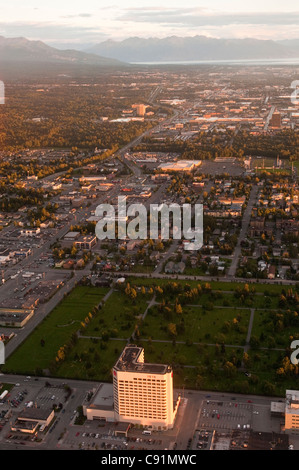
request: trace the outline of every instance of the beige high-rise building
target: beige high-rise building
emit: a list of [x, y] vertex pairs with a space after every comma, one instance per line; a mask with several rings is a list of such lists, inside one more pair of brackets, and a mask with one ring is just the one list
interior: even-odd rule
[[287, 430], [294, 431], [298, 432], [299, 428], [299, 391], [295, 390], [286, 390], [285, 414], [285, 429]]
[[153, 429], [164, 430], [173, 428], [176, 415], [180, 400], [179, 396], [175, 402], [173, 395], [173, 372], [171, 366], [167, 365], [144, 363], [144, 349], [135, 345], [127, 345], [113, 368], [113, 387], [115, 419], [120, 422], [126, 422], [134, 424], [139, 424]]
[[144, 116], [146, 112], [147, 106], [143, 104], [136, 104], [131, 106], [133, 107], [131, 108], [136, 109], [136, 112], [137, 116], [143, 117]]
[[281, 114], [277, 111], [273, 113], [271, 118], [270, 121], [270, 127], [279, 128], [281, 127], [282, 123]]

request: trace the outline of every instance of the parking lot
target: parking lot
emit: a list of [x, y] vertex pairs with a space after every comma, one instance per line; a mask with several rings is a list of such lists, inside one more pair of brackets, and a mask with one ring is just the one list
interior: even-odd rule
[[100, 449], [117, 450], [136, 450], [165, 449], [165, 447], [169, 441], [169, 437], [159, 433], [154, 433], [150, 436], [143, 435], [141, 429], [136, 429], [132, 428], [129, 432], [127, 436], [118, 436], [114, 435], [115, 427], [113, 423], [107, 423], [96, 420], [94, 421], [88, 421], [82, 426], [78, 425], [69, 427], [68, 432], [64, 437], [59, 444], [62, 448], [83, 449], [96, 450]]
[[36, 388], [31, 386], [31, 384], [27, 384], [32, 378], [27, 377], [21, 382], [16, 384], [9, 394], [5, 398], [0, 404], [1, 410], [5, 408], [17, 409], [18, 411], [26, 406], [30, 402], [35, 399], [36, 393]]
[[[145, 450], [149, 452], [156, 450], [183, 450], [188, 449], [193, 451], [208, 450], [212, 446], [216, 449], [247, 449], [248, 437], [253, 433], [257, 434], [255, 442], [262, 433], [273, 433], [279, 436], [282, 431], [283, 417], [271, 415], [270, 404], [272, 400], [261, 397], [249, 397], [214, 394], [207, 395], [203, 392], [188, 391], [182, 399], [174, 429], [163, 432], [153, 430], [150, 435], [145, 435], [140, 427], [136, 426], [129, 429], [126, 436], [117, 423], [98, 420], [91, 421], [79, 419], [78, 410], [91, 390], [95, 389], [96, 384], [77, 381], [65, 383], [59, 379], [13, 376], [14, 385], [2, 401], [0, 408], [0, 446], [36, 447], [49, 449], [98, 450], [104, 449], [113, 450]], [[39, 431], [37, 437], [16, 431], [11, 431], [11, 425], [27, 406], [50, 410], [56, 407], [55, 418], [45, 431]], [[291, 444], [299, 448], [297, 436], [292, 436]], [[10, 378], [6, 377], [6, 382], [10, 383]], [[116, 435], [121, 429], [123, 434]]]
[[238, 403], [233, 400], [231, 401], [210, 401], [208, 400], [203, 403], [199, 421], [199, 426], [204, 429], [245, 429], [250, 429], [252, 424], [252, 413], [253, 415], [252, 403]]
[[227, 173], [232, 176], [239, 176], [243, 174], [244, 173], [244, 169], [240, 164], [238, 161], [221, 163], [213, 161], [207, 160], [203, 160], [202, 163], [200, 170], [202, 173], [209, 174], [213, 176], [215, 176], [223, 173]]
[[51, 387], [51, 388], [44, 386], [39, 392], [35, 398], [35, 402], [36, 406], [40, 408], [44, 408], [48, 409], [53, 407], [53, 405], [59, 406], [60, 405], [62, 407], [65, 401], [66, 392], [65, 391], [63, 387]]

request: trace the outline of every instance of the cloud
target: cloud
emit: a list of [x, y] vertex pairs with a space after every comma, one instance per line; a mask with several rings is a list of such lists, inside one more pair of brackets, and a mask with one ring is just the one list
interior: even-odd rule
[[41, 40], [51, 45], [60, 44], [69, 42], [76, 43], [92, 43], [99, 42], [107, 38], [107, 34], [97, 27], [75, 26], [62, 24], [38, 22], [11, 22], [9, 23], [0, 21], [0, 35], [7, 37], [19, 37], [21, 36], [31, 40]]
[[131, 30], [130, 36], [153, 37], [166, 37], [170, 35], [186, 36], [203, 35], [219, 38], [242, 38], [249, 37], [262, 39], [299, 38], [299, 10], [291, 12], [280, 12], [276, 11], [268, 12], [264, 11], [260, 12], [239, 12], [241, 11], [230, 12], [201, 7], [179, 7], [175, 6], [169, 7], [165, 7], [161, 2], [161, 6], [137, 7], [124, 8], [120, 14], [114, 18], [115, 23], [122, 22], [123, 28], [115, 28], [119, 35], [122, 31], [122, 38], [129, 37], [125, 30]]
[[113, 4], [95, 8], [94, 11], [83, 5], [81, 12], [72, 14], [67, 11], [60, 12], [62, 16], [46, 19], [26, 20], [23, 16], [17, 21], [14, 15], [10, 23], [0, 18], [0, 35], [8, 37], [23, 36], [32, 40], [41, 40], [55, 47], [76, 47], [81, 48], [86, 45], [99, 43], [109, 38], [120, 40], [133, 36], [146, 37], [163, 37], [171, 35], [186, 36], [193, 36], [199, 34], [211, 37], [225, 38], [234, 37], [251, 37], [267, 39], [294, 38], [299, 37], [299, 11], [289, 12], [264, 13], [248, 12], [243, 13], [236, 11], [231, 13], [202, 7], [190, 7], [190, 3], [185, 0], [185, 6], [179, 7], [172, 1], [172, 7], [166, 6], [162, 3], [156, 6], [152, 5], [145, 7], [128, 7]]
[[164, 25], [175, 25], [183, 27], [189, 26], [193, 27], [206, 26], [249, 25], [281, 25], [283, 26], [299, 24], [299, 12], [255, 13], [224, 13], [212, 12], [202, 8], [130, 8], [123, 15], [119, 17], [119, 21], [129, 21], [139, 23], [152, 23]]
[[61, 18], [66, 18], [64, 19], [75, 18], [88, 18], [93, 16], [92, 14], [88, 13], [79, 13], [81, 14], [71, 15], [67, 15], [59, 17]]

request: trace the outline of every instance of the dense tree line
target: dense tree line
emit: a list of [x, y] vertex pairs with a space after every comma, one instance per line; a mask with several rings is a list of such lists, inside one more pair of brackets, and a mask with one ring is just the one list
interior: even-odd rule
[[8, 89], [8, 95], [7, 104], [0, 109], [0, 149], [13, 151], [26, 148], [66, 148], [74, 146], [86, 149], [91, 149], [96, 147], [100, 149], [109, 149], [116, 144], [123, 146], [152, 125], [150, 121], [138, 122], [117, 122], [101, 121], [101, 117], [118, 118], [125, 107], [129, 107], [135, 102], [136, 98], [131, 92], [126, 91], [126, 96], [121, 100], [116, 100], [112, 88], [108, 91], [106, 86], [75, 86], [71, 84], [47, 87], [39, 89], [35, 86], [25, 85], [21, 87], [15, 86]]

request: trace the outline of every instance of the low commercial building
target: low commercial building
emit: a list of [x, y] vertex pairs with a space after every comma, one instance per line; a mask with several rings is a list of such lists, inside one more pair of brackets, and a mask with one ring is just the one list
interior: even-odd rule
[[0, 251], [0, 264], [3, 264], [11, 260], [11, 259], [14, 255], [14, 252], [13, 252], [8, 249], [4, 249]]
[[80, 232], [69, 232], [69, 233], [65, 235], [61, 243], [63, 247], [67, 247], [69, 248], [75, 245], [75, 247], [79, 250], [91, 250], [93, 246], [95, 246], [97, 242], [97, 238], [96, 235], [81, 235]]
[[39, 235], [40, 233], [41, 232], [39, 227], [35, 228], [22, 229], [20, 233], [21, 233], [22, 236], [26, 236], [33, 237]]
[[62, 245], [65, 246], [72, 246], [75, 241], [80, 237], [80, 232], [74, 231], [70, 231], [72, 232], [68, 232], [64, 237], [62, 241]]
[[22, 411], [13, 424], [11, 424], [11, 430], [20, 432], [25, 433], [34, 434], [37, 430], [39, 426], [47, 427], [50, 424], [54, 417], [54, 410], [48, 409], [36, 408], [26, 408]]
[[284, 417], [285, 415], [285, 403], [283, 402], [277, 401], [273, 401], [272, 403], [271, 401], [270, 413], [271, 411], [271, 416], [280, 417]]
[[13, 327], [23, 327], [34, 314], [34, 309], [16, 308], [10, 308], [0, 307], [0, 326]]
[[201, 165], [203, 163], [199, 160], [180, 160], [176, 162], [169, 162], [163, 163], [158, 166], [158, 169], [165, 172], [177, 172], [175, 171], [184, 172], [190, 172]]
[[88, 235], [84, 236], [81, 236], [76, 240], [74, 242], [75, 245], [78, 250], [91, 250], [93, 246], [95, 246], [97, 243], [97, 239], [96, 235]]
[[101, 384], [95, 392], [91, 400], [88, 404], [83, 404], [83, 413], [87, 418], [89, 420], [103, 420], [109, 422], [114, 422], [115, 418], [113, 402], [113, 388], [111, 384]]

